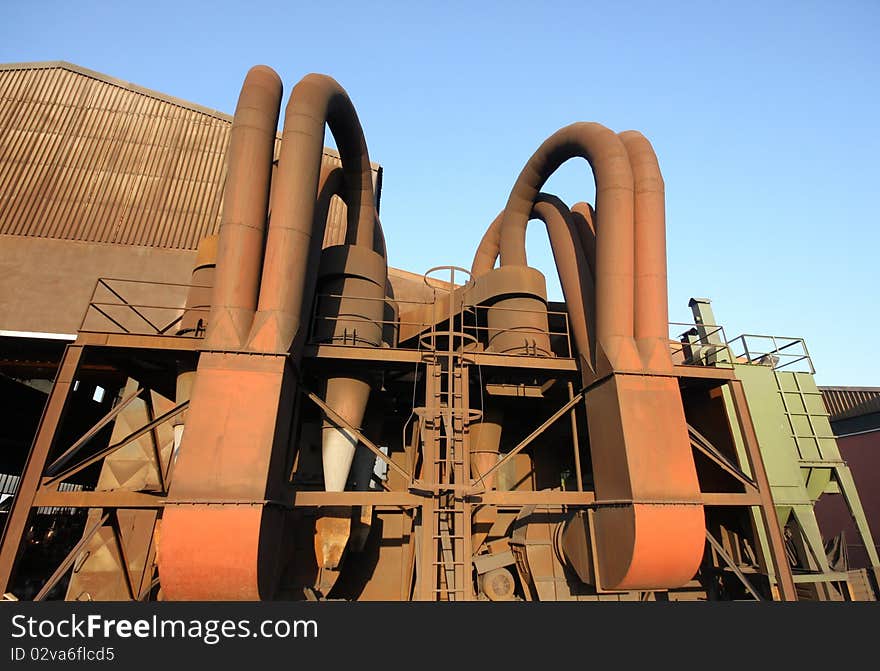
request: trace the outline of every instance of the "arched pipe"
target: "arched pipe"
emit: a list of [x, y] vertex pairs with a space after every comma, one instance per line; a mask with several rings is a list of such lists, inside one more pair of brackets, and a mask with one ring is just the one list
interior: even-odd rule
[[609, 129], [597, 123], [580, 122], [562, 128], [547, 139], [531, 157], [521, 172], [510, 194], [503, 216], [500, 245], [501, 265], [526, 266], [525, 231], [536, 198], [545, 182], [562, 163], [574, 157], [585, 158], [593, 169], [596, 186], [596, 229], [603, 232], [597, 238], [596, 268], [596, 338], [613, 367], [633, 367], [634, 346], [630, 340], [633, 336], [633, 206], [633, 176], [629, 157], [621, 140]]
[[[595, 236], [596, 244], [595, 276], [597, 352], [595, 363], [606, 376], [588, 390], [586, 399], [592, 461], [598, 507], [594, 519], [601, 586], [613, 589], [644, 589], [680, 586], [692, 577], [701, 560], [704, 542], [704, 525], [699, 485], [690, 448], [678, 382], [652, 342], [659, 329], [661, 311], [647, 306], [647, 301], [665, 301], [665, 273], [661, 274], [656, 255], [666, 253], [656, 230], [662, 223], [662, 183], [653, 153], [635, 133], [619, 137], [599, 124], [579, 123], [563, 128], [545, 141], [524, 167], [508, 199], [497, 236], [502, 266], [526, 267], [525, 231], [541, 186], [562, 163], [576, 155], [585, 158], [593, 168], [596, 184]], [[639, 286], [639, 335], [648, 348], [636, 347], [636, 274], [644, 276]], [[662, 375], [643, 375], [636, 372], [654, 368], [655, 359]], [[582, 240], [590, 243], [590, 232], [581, 229]], [[678, 537], [675, 545], [667, 542], [671, 536]], [[635, 210], [639, 212], [639, 227], [635, 224]]]
[[[285, 457], [290, 439], [291, 413], [297, 385], [292, 369], [302, 351], [302, 304], [312, 296], [306, 285], [314, 272], [308, 261], [322, 241], [326, 220], [315, 220], [325, 123], [329, 125], [340, 150], [348, 215], [347, 238], [358, 244], [337, 248], [332, 258], [337, 276], [352, 271], [357, 282], [377, 286], [379, 319], [387, 278], [385, 258], [374, 252], [375, 211], [370, 163], [359, 120], [345, 91], [330, 77], [309, 74], [293, 90], [286, 111], [281, 151], [270, 200], [272, 215], [263, 247], [274, 140], [271, 103], [281, 97], [259, 97], [278, 75], [258, 67], [248, 74], [233, 124], [233, 146], [228, 156], [231, 196], [225, 202], [218, 269], [218, 305], [240, 309], [234, 338], [220, 338], [218, 347], [205, 349], [201, 357], [175, 473], [164, 514], [159, 560], [164, 595], [171, 600], [250, 600], [270, 597], [277, 583], [278, 553], [284, 516], [266, 501], [282, 499], [286, 490]], [[358, 427], [369, 390], [361, 380], [328, 379], [327, 404], [346, 411], [349, 422]], [[276, 356], [256, 356], [228, 351], [241, 349], [242, 342], [252, 352]], [[253, 278], [260, 277], [258, 292]]]
[[[568, 312], [571, 329], [577, 349], [586, 362], [592, 362], [592, 352], [593, 348], [592, 329], [595, 322], [593, 274], [582, 248], [581, 239], [571, 212], [562, 200], [550, 194], [540, 193], [536, 197], [529, 220], [538, 219], [546, 225]], [[478, 247], [472, 264], [471, 273], [474, 278], [479, 278], [492, 270], [499, 255], [503, 217], [503, 211], [495, 219], [485, 233]]]
[[[373, 245], [375, 214], [371, 166], [361, 126], [354, 107], [344, 89], [333, 79], [324, 75], [310, 74], [303, 78], [292, 91], [286, 110], [280, 155], [276, 178], [280, 186], [272, 191], [272, 220], [268, 233], [258, 307], [248, 342], [249, 349], [260, 351], [289, 351], [301, 326], [300, 316], [305, 292], [307, 261], [313, 235], [323, 235], [323, 229], [314, 230], [315, 212], [326, 123], [336, 140], [343, 166], [346, 202], [348, 210], [347, 240], [371, 249]], [[296, 359], [300, 352], [292, 351]]]
[[236, 349], [244, 346], [257, 304], [269, 197], [271, 168], [282, 93], [282, 81], [271, 68], [258, 64], [247, 73], [236, 108], [227, 154], [227, 171], [217, 256], [217, 274], [213, 291], [206, 346], [218, 349]]

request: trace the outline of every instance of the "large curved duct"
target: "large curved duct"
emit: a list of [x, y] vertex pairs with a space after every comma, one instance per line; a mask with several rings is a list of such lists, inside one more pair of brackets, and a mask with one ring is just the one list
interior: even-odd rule
[[[648, 348], [651, 356], [643, 360], [635, 343], [636, 295], [641, 303], [639, 335], [650, 340], [656, 337], [665, 311], [647, 304], [666, 299], [665, 260], [662, 274], [656, 255], [665, 255], [665, 245], [658, 251], [657, 227], [662, 226], [662, 180], [649, 144], [636, 134], [617, 135], [597, 123], [575, 123], [556, 132], [541, 145], [519, 175], [504, 210], [498, 236], [502, 267], [526, 267], [525, 231], [540, 190], [552, 173], [569, 158], [584, 157], [592, 166], [596, 183], [596, 261], [595, 265], [596, 343], [593, 371], [583, 371], [589, 387], [586, 399], [597, 507], [594, 518], [600, 584], [607, 589], [677, 588], [692, 578], [703, 555], [704, 523], [699, 489], [677, 380], [653, 347]], [[591, 233], [582, 230], [579, 247], [587, 247]], [[635, 278], [644, 271], [637, 295]], [[635, 224], [635, 210], [639, 213], [639, 226]], [[669, 536], [677, 539], [676, 544], [667, 543]]]
[[[269, 67], [257, 66], [247, 72], [233, 121], [227, 165], [227, 176], [209, 328], [192, 389], [186, 424], [163, 517], [157, 557], [162, 583], [162, 598], [172, 600], [250, 600], [270, 595], [277, 565], [263, 549], [267, 538], [274, 543], [280, 530], [281, 516], [264, 505], [267, 495], [279, 393], [271, 390], [283, 377], [284, 362], [268, 359], [257, 362], [251, 357], [227, 352], [243, 348], [257, 303], [275, 133], [281, 96], [281, 80]], [[226, 500], [238, 500], [234, 506], [218, 503]], [[198, 501], [217, 501], [218, 505], [192, 503]], [[248, 412], [256, 400], [256, 412]]]
[[283, 85], [278, 75], [270, 68], [258, 64], [247, 73], [237, 105], [229, 143], [225, 189], [217, 256], [217, 265], [228, 270], [217, 275], [214, 287], [206, 346], [217, 349], [237, 349], [244, 346], [257, 304], [274, 147]]
[[[592, 361], [591, 329], [594, 322], [594, 299], [593, 274], [585, 255], [572, 213], [562, 200], [550, 194], [540, 193], [536, 196], [529, 220], [538, 219], [546, 225], [568, 312], [576, 347], [587, 363]], [[503, 211], [493, 221], [481, 240], [472, 262], [471, 273], [474, 278], [478, 278], [492, 271], [499, 254], [503, 216]]]
[[307, 259], [314, 230], [316, 200], [326, 124], [336, 140], [343, 166], [345, 191], [349, 223], [346, 241], [369, 249], [373, 246], [375, 218], [370, 160], [360, 123], [353, 105], [342, 87], [333, 78], [312, 73], [303, 78], [292, 91], [286, 110], [276, 179], [281, 187], [273, 190], [271, 203], [272, 221], [267, 238], [258, 305], [247, 347], [254, 351], [289, 352], [298, 359], [302, 338], [295, 345], [294, 338], [298, 335], [306, 281]]
[[[271, 196], [272, 220], [262, 248], [272, 158], [265, 132], [271, 123], [270, 104], [281, 99], [257, 95], [272, 71], [260, 66], [248, 73], [233, 123], [233, 135], [239, 148], [229, 154], [229, 175], [233, 178], [224, 208], [217, 273], [219, 311], [237, 315], [231, 329], [218, 328], [201, 355], [175, 476], [165, 509], [159, 559], [164, 598], [176, 600], [252, 600], [270, 598], [276, 584], [283, 519], [282, 510], [275, 502], [284, 500], [287, 483], [285, 462], [290, 440], [291, 414], [297, 383], [291, 364], [298, 361], [305, 338], [302, 309], [311, 302], [315, 277], [353, 276], [379, 297], [364, 314], [356, 315], [367, 331], [382, 319], [387, 272], [384, 256], [373, 251], [375, 212], [369, 156], [355, 110], [344, 90], [330, 77], [311, 74], [296, 85], [287, 105], [280, 157]], [[340, 150], [349, 220], [347, 239], [357, 243], [333, 248], [328, 266], [314, 263], [326, 222], [315, 218], [325, 121], [331, 128]], [[370, 387], [361, 380], [344, 377], [328, 380], [326, 402], [359, 428]], [[333, 487], [344, 486], [347, 470], [329, 475]], [[346, 430], [328, 442], [351, 442]], [[254, 291], [256, 276], [260, 277], [258, 292]]]
[[595, 212], [593, 208], [589, 203], [582, 201], [574, 204], [571, 208], [572, 217], [578, 237], [580, 241], [588, 265], [595, 279], [596, 257], [596, 243]]
[[629, 155], [635, 185], [634, 212], [635, 243], [634, 248], [634, 335], [645, 367], [654, 370], [672, 370], [672, 361], [668, 345], [668, 313], [665, 209], [665, 188], [657, 157], [649, 141], [638, 131], [624, 131], [619, 136]]
[[605, 232], [598, 236], [595, 273], [596, 281], [596, 331], [597, 343], [612, 368], [638, 368], [638, 359], [633, 341], [633, 177], [628, 154], [622, 142], [613, 132], [598, 123], [579, 122], [560, 129], [543, 143], [523, 168], [510, 194], [503, 216], [500, 245], [501, 265], [526, 266], [525, 243], [526, 228], [536, 197], [547, 180], [563, 162], [575, 157], [582, 157], [589, 162], [595, 175], [596, 187], [596, 229]]

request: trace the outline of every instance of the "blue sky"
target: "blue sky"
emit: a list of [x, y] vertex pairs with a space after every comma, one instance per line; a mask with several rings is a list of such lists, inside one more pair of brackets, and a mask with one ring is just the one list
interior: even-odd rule
[[[811, 350], [820, 384], [880, 386], [880, 352], [877, 348], [880, 227], [876, 207], [880, 165], [880, 6], [875, 0], [834, 2], [496, 2], [470, 3], [364, 2], [74, 2], [3, 0], [0, 62], [65, 60], [231, 114], [248, 67], [265, 62], [281, 74], [287, 91], [308, 71], [331, 74], [348, 90], [358, 110], [373, 159], [385, 167], [382, 216], [391, 264], [418, 272], [443, 263], [468, 266], [482, 233], [503, 205], [520, 169], [542, 140], [563, 125], [580, 120], [598, 121], [617, 131], [637, 128], [654, 143], [666, 181], [671, 320], [692, 321], [686, 303], [691, 296], [708, 296], [729, 337], [743, 332], [803, 336]], [[545, 187], [569, 203], [593, 199], [592, 177], [584, 161], [570, 161]], [[551, 297], [561, 297], [545, 232], [537, 222], [529, 228], [529, 261], [547, 274]]]

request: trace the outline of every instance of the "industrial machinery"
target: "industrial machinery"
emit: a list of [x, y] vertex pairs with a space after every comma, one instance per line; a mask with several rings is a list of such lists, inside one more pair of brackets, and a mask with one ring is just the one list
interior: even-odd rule
[[[441, 266], [406, 282], [390, 280], [368, 149], [354, 106], [340, 85], [326, 75], [307, 75], [292, 89], [276, 151], [282, 84], [271, 68], [256, 66], [244, 81], [231, 130], [220, 233], [203, 238], [189, 286], [151, 287], [161, 304], [138, 303], [142, 282], [130, 277], [125, 288], [100, 280], [75, 340], [65, 351], [7, 520], [0, 557], [0, 589], [18, 598], [87, 600], [438, 600], [541, 601], [853, 599], [856, 576], [826, 550], [812, 510], [819, 495], [843, 493], [869, 549], [875, 548], [850, 474], [836, 449], [803, 340], [745, 336], [729, 343], [704, 299], [693, 299], [694, 325], [668, 324], [664, 183], [649, 140], [635, 131], [616, 133], [597, 123], [575, 123], [552, 134], [525, 164], [496, 220], [489, 225], [469, 267]], [[562, 162], [579, 157], [589, 162], [596, 182], [595, 202], [568, 205], [541, 188]], [[46, 542], [34, 543], [35, 510], [48, 506], [85, 511], [65, 519], [77, 534], [32, 585], [36, 566], [45, 567]], [[544, 275], [525, 257], [526, 225], [535, 218], [546, 225], [565, 301], [548, 301]], [[88, 367], [102, 369], [103, 416], [92, 426], [75, 428], [77, 389]], [[338, 244], [322, 245], [332, 200], [346, 206], [347, 226]], [[325, 124], [336, 139], [342, 166], [322, 164]]]

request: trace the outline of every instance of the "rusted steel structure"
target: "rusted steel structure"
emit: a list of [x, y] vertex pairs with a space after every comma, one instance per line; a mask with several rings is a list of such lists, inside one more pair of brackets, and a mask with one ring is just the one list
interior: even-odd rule
[[[650, 142], [636, 131], [616, 133], [596, 123], [575, 123], [552, 134], [525, 164], [496, 220], [489, 225], [469, 269], [446, 265], [412, 277], [389, 268], [377, 206], [377, 181], [354, 105], [337, 81], [309, 74], [294, 87], [287, 102], [280, 142], [277, 135], [283, 83], [269, 67], [257, 66], [246, 75], [229, 134], [219, 232], [203, 235], [188, 284], [131, 283], [130, 290], [150, 301], [130, 300], [114, 281], [100, 279], [74, 341], [65, 350], [5, 527], [0, 556], [0, 590], [28, 598], [204, 600], [317, 599], [428, 600], [627, 600], [847, 598], [846, 579], [823, 562], [791, 565], [789, 530], [764, 460], [761, 423], [754, 423], [748, 399], [750, 357], [735, 356], [701, 318], [678, 340], [669, 337], [663, 178]], [[27, 540], [38, 508], [47, 506], [87, 509], [81, 534], [31, 594], [16, 576], [41, 551]], [[555, 170], [572, 157], [586, 159], [596, 180], [596, 203], [568, 205], [541, 189]], [[99, 367], [114, 380], [103, 415], [89, 427], [71, 427], [78, 380]], [[548, 302], [544, 275], [526, 257], [526, 226], [534, 218], [545, 223], [566, 301]], [[338, 165], [323, 160], [325, 126], [340, 147]], [[346, 215], [328, 240], [332, 207]], [[827, 583], [827, 589], [805, 592], [800, 584]], [[810, 521], [799, 501], [797, 520]]]

